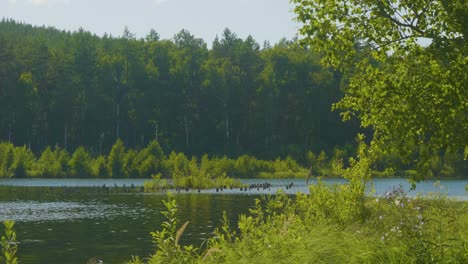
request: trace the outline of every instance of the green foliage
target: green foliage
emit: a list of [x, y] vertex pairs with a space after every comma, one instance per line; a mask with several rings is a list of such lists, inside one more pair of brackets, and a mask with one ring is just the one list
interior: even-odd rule
[[12, 171], [14, 160], [14, 146], [10, 143], [6, 143], [2, 142], [1, 144], [0, 142], [0, 147], [1, 167], [1, 176], [4, 177], [12, 177], [13, 175], [13, 169]]
[[[208, 47], [205, 42], [184, 29], [172, 40], [161, 40], [153, 30], [146, 39], [136, 39], [127, 29], [121, 37], [97, 36], [83, 30], [64, 32], [52, 28], [36, 27], [4, 18], [0, 24], [0, 72], [8, 73], [0, 81], [0, 129], [4, 138], [17, 146], [26, 144], [38, 155], [51, 142], [56, 142], [71, 152], [81, 145], [94, 154], [105, 155], [119, 137], [126, 140], [125, 146], [136, 151], [144, 148], [154, 138], [168, 154], [170, 150], [200, 157], [206, 153], [213, 157], [237, 157], [247, 154], [265, 160], [290, 156], [301, 164], [305, 163], [303, 154], [310, 150], [319, 155], [322, 149], [335, 164], [333, 148], [349, 143], [359, 129], [358, 121], [343, 125], [338, 114], [329, 111], [331, 105], [347, 95], [335, 108], [344, 109], [343, 115], [358, 115], [363, 125], [377, 132], [372, 138], [383, 144], [371, 144], [375, 151], [399, 159], [405, 156], [404, 163], [395, 162], [394, 170], [417, 169], [431, 171], [430, 157], [445, 155], [445, 141], [452, 142], [452, 152], [466, 157], [466, 134], [454, 131], [466, 131], [466, 89], [461, 89], [466, 81], [466, 47], [462, 27], [453, 26], [465, 21], [451, 18], [467, 13], [459, 1], [436, 1], [426, 10], [420, 0], [414, 6], [414, 12], [425, 10], [422, 26], [430, 28], [431, 45], [418, 49], [411, 35], [401, 41], [393, 41], [404, 26], [396, 25], [382, 15], [401, 8], [408, 17], [414, 17], [413, 10], [407, 13], [409, 4], [399, 2], [379, 5], [380, 1], [297, 1], [299, 21], [311, 22], [311, 27], [304, 26], [303, 34], [313, 45], [303, 47], [296, 41], [282, 40], [274, 45], [265, 44], [262, 49], [252, 36], [242, 39], [228, 29]], [[115, 177], [149, 177], [152, 173], [166, 172], [157, 154], [138, 158]], [[450, 173], [465, 175], [466, 166], [457, 161], [455, 165], [436, 171], [443, 175]], [[321, 164], [313, 170], [316, 175], [333, 175], [330, 164]], [[439, 22], [447, 19], [447, 31], [429, 27], [431, 22], [443, 27]], [[335, 71], [319, 64], [321, 60], [332, 64], [342, 71]], [[2, 175], [13, 177], [12, 168], [2, 169]], [[43, 169], [35, 168], [30, 175], [39, 175]], [[247, 174], [258, 175], [258, 169], [254, 168]], [[424, 151], [414, 147], [428, 145]], [[319, 9], [308, 8], [319, 4]]]
[[221, 228], [215, 231], [215, 236], [210, 240], [208, 249], [203, 259], [204, 263], [348, 263], [465, 263], [468, 259], [466, 240], [468, 233], [463, 227], [467, 222], [466, 205], [448, 201], [442, 196], [438, 195], [430, 199], [408, 198], [399, 188], [380, 197], [365, 197], [363, 191], [365, 185], [356, 185], [352, 182], [344, 185], [327, 185], [320, 181], [315, 185], [311, 185], [310, 195], [300, 195], [292, 199], [283, 194], [259, 200], [249, 214], [241, 216], [238, 221], [239, 233], [230, 229], [225, 219]]
[[175, 187], [187, 187], [200, 189], [215, 188], [226, 186], [236, 187], [240, 186], [240, 181], [228, 176], [228, 171], [223, 167], [219, 167], [219, 163], [224, 164], [229, 163], [228, 159], [209, 159], [207, 155], [203, 156], [200, 162], [194, 157], [190, 160], [182, 153], [178, 153], [172, 152], [171, 154], [165, 163], [165, 165], [169, 171], [172, 178], [172, 182]]
[[424, 263], [432, 262], [437, 263], [462, 263], [466, 261], [467, 255], [462, 253], [466, 251], [466, 232], [459, 232], [458, 226], [466, 224], [466, 219], [463, 219], [465, 214], [466, 204], [458, 204], [447, 200], [441, 192], [437, 193], [429, 200], [420, 198], [412, 199], [408, 198], [402, 190], [397, 188], [374, 201], [368, 202], [372, 212], [370, 224], [376, 231], [382, 234], [381, 240], [387, 247], [394, 247], [400, 245], [399, 249], [406, 258], [416, 260], [417, 262]]
[[328, 186], [319, 179], [318, 183], [310, 186], [310, 203], [302, 204], [299, 210], [305, 211], [307, 214], [316, 219], [310, 219], [313, 221], [320, 222], [325, 220], [325, 224], [338, 224], [344, 226], [351, 222], [357, 222], [365, 220], [366, 214], [366, 209], [364, 205], [365, 195], [365, 183], [358, 181], [354, 181], [349, 184]]
[[[82, 146], [76, 149], [70, 157], [67, 151], [57, 146], [53, 148], [49, 147], [43, 150], [37, 161], [32, 152], [24, 146], [16, 147], [10, 143], [0, 143], [0, 177], [95, 177], [136, 177], [149, 178], [153, 175], [160, 174], [167, 179], [171, 179], [174, 186], [181, 187], [208, 188], [226, 186], [236, 186], [240, 184], [237, 178], [292, 178], [305, 177], [307, 170], [289, 156], [285, 159], [278, 158], [271, 161], [258, 159], [248, 155], [243, 155], [234, 160], [223, 156], [222, 158], [203, 155], [201, 159], [194, 157], [190, 159], [183, 153], [173, 151], [167, 158], [158, 142], [154, 141], [150, 142], [146, 148], [140, 150], [130, 149], [126, 151], [122, 141], [118, 140], [114, 145], [109, 154], [94, 156]], [[327, 166], [326, 162], [322, 163]]]
[[468, 144], [468, 136], [460, 131], [468, 131], [468, 105], [465, 101], [468, 97], [467, 80], [468, 47], [466, 43], [466, 19], [468, 12], [465, 1], [389, 1], [383, 2], [379, 0], [363, 1], [345, 1], [341, 0], [325, 1], [315, 0], [309, 1], [293, 0], [298, 20], [304, 24], [299, 32], [304, 36], [303, 43], [323, 56], [322, 62], [342, 72], [346, 77], [344, 84], [345, 97], [338, 103], [334, 105], [334, 109], [341, 109], [344, 121], [356, 115], [364, 128], [370, 127], [374, 132], [371, 146], [373, 154], [387, 155], [389, 151], [395, 151], [402, 163], [418, 168], [418, 179], [430, 174], [432, 159], [449, 149], [455, 153], [462, 153]]
[[190, 175], [189, 161], [187, 157], [182, 153], [178, 153], [172, 152], [169, 157], [166, 163], [166, 166], [170, 172], [170, 175], [172, 175], [173, 183], [176, 186], [182, 185], [181, 184], [182, 179], [186, 176]]
[[[181, 246], [179, 243], [180, 238], [183, 234], [185, 229], [189, 223], [188, 221], [180, 227], [178, 227], [177, 212], [178, 211], [176, 202], [171, 193], [168, 193], [167, 200], [163, 200], [165, 211], [161, 212], [165, 219], [161, 226], [161, 230], [150, 233], [153, 239], [156, 249], [155, 253], [148, 258], [148, 264], [170, 263], [194, 263], [197, 258], [198, 258], [197, 249], [191, 245], [189, 246]], [[133, 257], [133, 259], [130, 263], [136, 264], [141, 262], [138, 257]]]
[[144, 191], [147, 192], [152, 192], [164, 189], [168, 189], [170, 186], [167, 180], [161, 178], [161, 174], [157, 174], [157, 175], [152, 176], [152, 180], [144, 182]]
[[70, 158], [67, 150], [59, 148], [57, 145], [54, 150], [54, 154], [60, 164], [60, 166], [62, 170], [60, 174], [60, 175], [64, 176], [68, 176], [70, 167], [69, 169], [68, 163]]
[[[73, 32], [60, 31], [54, 28], [33, 26], [5, 18], [0, 21], [0, 72], [7, 73], [1, 78], [0, 121], [1, 140], [8, 140], [17, 145], [30, 144], [33, 151], [42, 151], [51, 143], [57, 143], [71, 152], [81, 145], [100, 155], [109, 150], [118, 138], [125, 139], [126, 148], [142, 149], [154, 138], [165, 151], [182, 152], [200, 157], [204, 154], [236, 157], [247, 153], [263, 159], [291, 156], [297, 161], [307, 149], [330, 151], [335, 144], [343, 144], [350, 139], [357, 127], [344, 130], [338, 115], [329, 111], [331, 104], [343, 95], [338, 86], [341, 76], [320, 66], [318, 55], [292, 41], [283, 40], [276, 44], [260, 46], [252, 36], [241, 38], [227, 28], [211, 45], [186, 30], [179, 31], [173, 39], [161, 39], [153, 29], [145, 39], [137, 39], [127, 28], [121, 36], [98, 36], [81, 29]], [[157, 169], [150, 166], [143, 173]]]
[[309, 150], [306, 154], [306, 162], [308, 166], [315, 166], [317, 162], [317, 156], [314, 152], [310, 151]]
[[1, 250], [2, 254], [0, 257], [0, 263], [11, 264], [17, 264], [18, 262], [16, 255], [18, 247], [17, 244], [16, 238], [16, 234], [13, 228], [14, 226], [14, 222], [12, 221], [6, 221], [3, 223], [5, 228], [4, 230], [4, 234], [1, 238]]
[[15, 177], [26, 177], [26, 176], [31, 174], [36, 159], [34, 155], [26, 146], [21, 146], [23, 147], [18, 147], [14, 148], [14, 161], [11, 167], [9, 168], [13, 171], [12, 172]]
[[[193, 157], [189, 160], [185, 154], [173, 152], [167, 158], [157, 145], [149, 146], [139, 151], [131, 149], [127, 151], [123, 148], [117, 147], [107, 156], [102, 155], [94, 157], [83, 148], [78, 148], [70, 158], [67, 151], [58, 147], [45, 149], [37, 160], [32, 152], [25, 147], [16, 147], [9, 143], [0, 143], [0, 154], [3, 158], [0, 163], [0, 177], [85, 177], [89, 176], [98, 177], [111, 177], [109, 157], [114, 157], [116, 168], [122, 173], [120, 177], [150, 177], [161, 173], [166, 179], [173, 179], [174, 186], [200, 188], [207, 188], [223, 186], [238, 186], [239, 182], [233, 179], [242, 178], [305, 178], [311, 172], [311, 176], [338, 177], [346, 177], [354, 165], [359, 164], [366, 175], [365, 179], [371, 176], [386, 177], [395, 175], [414, 178], [419, 175], [417, 171], [406, 168], [391, 156], [380, 156], [371, 163], [369, 158], [376, 156], [375, 151], [370, 155], [370, 150], [362, 150], [367, 157], [362, 162], [360, 158], [348, 158], [349, 150], [336, 148], [332, 157], [328, 160], [325, 151], [318, 156], [311, 152], [306, 155], [307, 164], [312, 164], [311, 168], [303, 167], [289, 156], [285, 159], [278, 158], [274, 160], [260, 160], [252, 156], [244, 155], [236, 159], [213, 157], [205, 155], [199, 160]], [[448, 149], [443, 156], [432, 156], [430, 166], [432, 175], [439, 176], [452, 176], [457, 175], [464, 170], [460, 155]], [[364, 166], [369, 166], [370, 171], [365, 171]], [[386, 164], [394, 164], [389, 168], [385, 167]], [[393, 170], [399, 167], [403, 170]]]
[[37, 176], [46, 177], [62, 177], [67, 176], [67, 172], [68, 154], [65, 150], [60, 149], [59, 147], [55, 147], [54, 151], [48, 146], [42, 153], [38, 160], [37, 159], [36, 172]]
[[257, 176], [258, 174], [262, 169], [262, 164], [254, 157], [246, 155], [243, 155], [238, 158], [235, 162], [233, 168], [232, 173], [234, 177], [238, 177], [253, 178]]
[[92, 171], [92, 175], [95, 177], [101, 178], [104, 177], [108, 177], [109, 175], [108, 171], [107, 170], [107, 163], [105, 157], [101, 156], [98, 156], [97, 158], [92, 161], [91, 169]]
[[35, 175], [36, 159], [35, 155], [25, 146], [17, 147], [10, 143], [0, 143], [0, 177], [22, 177], [33, 176]]
[[164, 167], [163, 166], [164, 162], [166, 158], [163, 152], [161, 147], [157, 141], [153, 140], [148, 144], [146, 148], [140, 151], [137, 158], [138, 170], [139, 175], [144, 176], [155, 174], [163, 172]]
[[327, 155], [323, 149], [317, 157], [317, 164], [319, 167], [323, 167], [324, 166], [327, 159]]
[[259, 178], [270, 179], [281, 179], [300, 178], [304, 178], [306, 177], [308, 173], [305, 171], [298, 172], [286, 171], [279, 171], [277, 172], [260, 172], [257, 177]]
[[91, 157], [84, 147], [80, 147], [75, 150], [75, 151], [69, 161], [69, 164], [71, 175], [75, 177], [88, 177], [92, 175], [91, 164]]
[[125, 177], [129, 178], [130, 177], [136, 177], [140, 176], [139, 169], [138, 159], [137, 159], [139, 154], [135, 151], [131, 149], [125, 153], [122, 166], [123, 166], [123, 168]]
[[[249, 155], [243, 155], [235, 159], [224, 157], [210, 157], [206, 154], [200, 159], [194, 157], [190, 159], [183, 153], [173, 151], [167, 158], [157, 142], [152, 142], [145, 148], [140, 150], [130, 149], [126, 151], [121, 140], [108, 155], [101, 155], [94, 157], [82, 147], [76, 149], [71, 158], [66, 150], [59, 147], [47, 148], [43, 151], [37, 160], [32, 152], [24, 146], [16, 147], [9, 143], [0, 143], [0, 177], [89, 177], [135, 177], [149, 178], [153, 175], [161, 174], [164, 178], [173, 180], [174, 186], [182, 187], [207, 188], [226, 186], [238, 186], [239, 182], [233, 179], [246, 178], [305, 178], [309, 173], [314, 176], [351, 178], [350, 173], [354, 170], [353, 174], [364, 172], [357, 177], [369, 179], [370, 175], [381, 177], [393, 176], [414, 177], [418, 176], [418, 172], [404, 166], [394, 157], [390, 155], [377, 155], [374, 148], [360, 147], [354, 150], [336, 148], [330, 158], [323, 150], [317, 157], [312, 151], [305, 155], [306, 164], [310, 168], [304, 167], [289, 156], [285, 159], [278, 158], [274, 160], [261, 160]], [[451, 176], [458, 175], [465, 170], [461, 155], [448, 149], [443, 156], [433, 156], [429, 163], [431, 175], [440, 176]], [[361, 151], [359, 158], [349, 158], [350, 154]], [[357, 165], [362, 166], [357, 170], [352, 168]], [[111, 163], [115, 171], [112, 175]], [[369, 166], [369, 170], [365, 170], [365, 166]], [[403, 168], [398, 171], [393, 168]]]
[[124, 175], [124, 168], [123, 170], [124, 162], [125, 148], [122, 140], [118, 139], [113, 146], [109, 154], [108, 159], [108, 171], [110, 172], [110, 176], [113, 177], [117, 178], [125, 176]]

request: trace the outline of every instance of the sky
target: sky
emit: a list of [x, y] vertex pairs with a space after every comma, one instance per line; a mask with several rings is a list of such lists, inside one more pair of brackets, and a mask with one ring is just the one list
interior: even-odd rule
[[267, 40], [272, 44], [276, 43], [283, 37], [290, 39], [296, 36], [299, 24], [294, 21], [293, 5], [287, 0], [0, 0], [0, 17], [9, 18], [22, 22], [39, 26], [52, 26], [62, 30], [75, 31], [81, 27], [85, 30], [101, 36], [105, 33], [120, 37], [126, 25], [137, 38], [145, 37], [153, 27], [165, 40], [171, 38], [182, 29], [186, 29], [196, 36], [203, 39], [210, 45], [216, 35], [220, 36], [226, 27], [243, 39], [250, 35], [260, 44]]

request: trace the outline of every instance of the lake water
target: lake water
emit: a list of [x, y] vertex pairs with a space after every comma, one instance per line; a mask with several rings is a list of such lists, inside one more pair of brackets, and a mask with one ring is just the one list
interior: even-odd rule
[[[21, 263], [85, 263], [88, 258], [97, 257], [107, 263], [122, 263], [130, 259], [132, 255], [147, 256], [154, 250], [149, 232], [158, 230], [162, 221], [161, 212], [164, 208], [162, 200], [166, 198], [165, 193], [153, 194], [145, 194], [137, 191], [145, 180], [139, 179], [0, 179], [0, 222], [9, 219], [16, 221], [17, 238], [20, 243], [18, 255]], [[201, 246], [211, 234], [216, 227], [220, 226], [223, 211], [227, 212], [228, 217], [234, 226], [239, 214], [247, 213], [254, 204], [254, 200], [266, 194], [274, 194], [280, 189], [289, 194], [298, 192], [309, 193], [304, 180], [294, 179], [258, 180], [242, 180], [246, 184], [261, 183], [267, 181], [273, 185], [268, 189], [256, 188], [245, 191], [235, 190], [203, 190], [199, 193], [195, 190], [175, 192], [179, 210], [179, 223], [190, 221], [180, 243], [194, 243]], [[468, 180], [433, 180], [419, 183], [415, 191], [409, 191], [411, 185], [404, 179], [394, 178], [390, 179], [377, 179], [372, 182], [377, 196], [400, 186], [411, 196], [420, 194], [425, 195], [436, 192], [442, 192], [452, 199], [461, 200], [468, 200], [468, 193], [465, 189]], [[343, 183], [342, 179], [326, 179], [327, 183]], [[111, 188], [104, 191], [102, 185], [109, 187], [119, 186], [118, 189]], [[285, 189], [292, 182], [294, 187]], [[135, 188], [131, 189], [132, 183]]]

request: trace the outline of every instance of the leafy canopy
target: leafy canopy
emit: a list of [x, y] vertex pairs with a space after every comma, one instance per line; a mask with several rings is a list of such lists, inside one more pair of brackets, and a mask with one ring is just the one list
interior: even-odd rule
[[468, 28], [468, 6], [464, 0], [443, 1], [421, 0], [326, 0], [292, 0], [296, 7], [297, 20], [303, 24], [299, 32], [304, 36], [302, 42], [323, 55], [323, 63], [344, 73], [347, 78], [344, 82], [345, 96], [340, 102], [334, 104], [333, 108], [343, 110], [342, 116], [345, 121], [356, 115], [359, 118], [363, 127], [371, 127], [374, 132], [370, 153], [381, 154], [395, 151], [409, 164], [417, 165], [421, 171], [427, 170], [429, 157], [448, 149], [467, 156], [468, 142], [468, 78], [468, 47], [466, 43]]

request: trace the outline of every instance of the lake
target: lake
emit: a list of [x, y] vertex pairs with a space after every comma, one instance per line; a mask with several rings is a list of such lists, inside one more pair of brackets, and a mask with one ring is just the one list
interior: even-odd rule
[[[9, 219], [16, 221], [17, 238], [20, 243], [18, 255], [21, 263], [85, 263], [89, 258], [96, 257], [107, 263], [122, 263], [131, 259], [131, 255], [148, 256], [154, 249], [149, 232], [158, 230], [162, 221], [161, 211], [164, 210], [162, 200], [166, 198], [165, 193], [147, 194], [138, 191], [145, 180], [141, 179], [0, 179], [0, 222]], [[273, 184], [269, 189], [255, 188], [245, 191], [235, 190], [203, 190], [199, 193], [195, 190], [175, 192], [179, 208], [179, 225], [186, 221], [191, 221], [182, 238], [181, 243], [192, 243], [203, 245], [216, 227], [220, 226], [223, 211], [225, 211], [234, 228], [239, 214], [245, 214], [255, 204], [255, 199], [267, 194], [274, 194], [280, 189], [289, 194], [298, 192], [309, 193], [303, 179], [251, 179], [242, 181], [247, 185], [266, 182]], [[419, 183], [415, 191], [409, 191], [410, 185], [404, 178], [374, 179], [372, 184], [377, 196], [400, 186], [411, 196], [419, 194], [426, 195], [436, 192], [442, 192], [452, 199], [461, 200], [468, 200], [468, 193], [465, 189], [468, 180], [433, 180]], [[341, 179], [326, 179], [326, 183], [341, 183], [346, 181]], [[292, 182], [292, 188], [285, 187]], [[102, 189], [103, 185], [110, 188]]]

